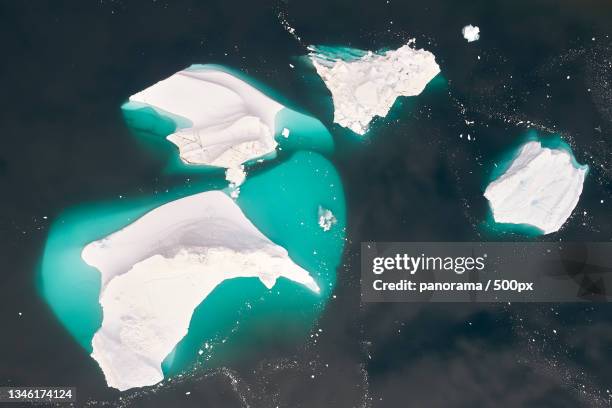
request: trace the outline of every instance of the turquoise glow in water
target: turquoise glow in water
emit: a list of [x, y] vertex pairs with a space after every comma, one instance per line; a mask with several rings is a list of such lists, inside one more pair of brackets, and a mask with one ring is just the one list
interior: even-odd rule
[[[342, 183], [332, 164], [322, 156], [313, 152], [297, 152], [287, 160], [274, 167], [256, 172], [242, 185], [240, 197], [237, 202], [251, 221], [274, 242], [285, 247], [294, 261], [309, 271], [316, 279], [321, 289], [320, 296], [298, 285], [281, 278], [272, 290], [268, 290], [255, 278], [242, 278], [224, 282], [195, 310], [187, 336], [180, 342], [163, 364], [166, 374], [175, 374], [191, 366], [198, 357], [198, 350], [206, 349], [199, 362], [209, 367], [248, 352], [261, 341], [273, 339], [292, 339], [308, 331], [329, 297], [335, 283], [335, 271], [341, 260], [345, 234], [346, 214]], [[40, 292], [51, 308], [72, 335], [87, 351], [91, 352], [91, 340], [101, 323], [102, 313], [98, 300], [100, 288], [99, 272], [82, 261], [80, 254], [85, 245], [126, 226], [155, 207], [190, 194], [222, 187], [219, 183], [207, 182], [175, 189], [164, 195], [84, 206], [67, 211], [54, 221], [49, 233], [40, 270], [39, 285]], [[330, 208], [339, 221], [330, 232], [324, 232], [318, 227], [318, 205]], [[202, 346], [206, 342], [209, 348]]]
[[[199, 350], [204, 350], [203, 359], [206, 365], [220, 363], [249, 352], [253, 344], [263, 344], [282, 333], [281, 338], [301, 338], [309, 329], [330, 296], [336, 280], [336, 270], [341, 261], [345, 235], [346, 217], [345, 203], [341, 181], [332, 164], [320, 155], [312, 152], [298, 152], [291, 157], [289, 161], [248, 178], [241, 188], [241, 192], [237, 202], [248, 217], [270, 239], [288, 250], [292, 260], [310, 272], [321, 287], [321, 294], [317, 295], [301, 286], [281, 278], [272, 290], [268, 290], [256, 279], [236, 279], [224, 282], [195, 311], [188, 334], [176, 348], [176, 352], [165, 361], [164, 372], [175, 374], [192, 363]], [[329, 232], [325, 232], [318, 226], [318, 209], [320, 205], [331, 210], [339, 221]], [[212, 339], [211, 350], [202, 347], [202, 339]]]
[[334, 46], [318, 45], [316, 46], [310, 46], [311, 51], [318, 60], [323, 64], [327, 61], [333, 63], [339, 60], [348, 62], [360, 59], [369, 53], [368, 51], [360, 49], [343, 46]]
[[[179, 173], [188, 174], [222, 174], [223, 170], [216, 167], [201, 165], [186, 164], [180, 159], [177, 147], [165, 139], [169, 134], [173, 133], [178, 129], [191, 127], [192, 123], [187, 119], [148, 105], [129, 101], [122, 106], [122, 111], [126, 122], [139, 142], [158, 159], [167, 163], [165, 174], [175, 174]], [[210, 70], [226, 72], [244, 81], [285, 106], [276, 116], [274, 134], [281, 151], [290, 152], [301, 150], [309, 150], [318, 151], [325, 154], [331, 154], [334, 149], [333, 138], [327, 129], [320, 121], [297, 110], [290, 108], [290, 104], [275, 91], [238, 71], [218, 65], [193, 65], [186, 69], [195, 71]], [[286, 139], [281, 134], [284, 128], [290, 129], [290, 136]], [[277, 154], [270, 154], [262, 159], [273, 159]], [[252, 164], [255, 160], [245, 165]]]
[[124, 227], [149, 211], [170, 201], [199, 192], [223, 187], [224, 183], [212, 182], [172, 190], [163, 195], [134, 199], [123, 199], [101, 203], [79, 206], [65, 211], [51, 225], [43, 254], [38, 281], [39, 291], [61, 321], [81, 346], [91, 353], [91, 339], [101, 324], [102, 312], [98, 300], [100, 289], [100, 276], [98, 271], [81, 260], [81, 252], [84, 246], [91, 242], [102, 238]]
[[[548, 135], [540, 135], [534, 130], [530, 130], [517, 140], [517, 143], [496, 159], [491, 166], [491, 170], [487, 176], [483, 188], [483, 192], [489, 184], [499, 178], [507, 171], [519, 154], [522, 148], [526, 143], [535, 141], [540, 143], [542, 147], [553, 149], [565, 150], [569, 153], [573, 165], [578, 169], [586, 169], [588, 172], [588, 165], [583, 165], [579, 164], [575, 157], [570, 145], [558, 134]], [[500, 223], [495, 222], [491, 208], [489, 207], [486, 218], [483, 224], [486, 230], [493, 233], [495, 235], [512, 233], [522, 235], [528, 237], [535, 237], [543, 235], [545, 232], [534, 226], [527, 224], [522, 224]]]

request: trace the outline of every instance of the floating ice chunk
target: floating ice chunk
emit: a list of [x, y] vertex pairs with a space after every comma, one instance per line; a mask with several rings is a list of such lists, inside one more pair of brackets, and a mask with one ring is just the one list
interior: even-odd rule
[[319, 206], [318, 209], [318, 215], [319, 219], [318, 223], [321, 228], [326, 232], [331, 229], [333, 225], [337, 223], [337, 219], [330, 210]]
[[231, 190], [230, 196], [235, 199], [238, 197], [240, 191], [239, 186], [243, 183], [246, 178], [246, 173], [242, 164], [240, 166], [228, 168], [225, 173], [225, 179], [229, 182], [229, 186]]
[[473, 42], [479, 40], [480, 36], [479, 31], [480, 31], [478, 26], [472, 26], [471, 24], [464, 27], [463, 26], [462, 33], [463, 37], [469, 42]]
[[244, 81], [214, 66], [193, 65], [129, 97], [130, 102], [142, 103], [150, 106], [162, 115], [187, 119], [192, 125], [178, 129], [166, 138], [178, 146], [181, 158], [185, 163], [208, 165], [228, 168], [237, 166], [245, 162], [269, 154], [274, 154], [277, 144], [274, 138], [276, 114], [284, 107]]
[[290, 130], [287, 128], [283, 128], [283, 129], [281, 133], [283, 137], [288, 138], [290, 134]]
[[236, 187], [242, 184], [246, 177], [246, 173], [243, 165], [235, 167], [229, 168], [226, 171], [226, 180], [229, 181], [232, 187]]
[[381, 53], [376, 53], [353, 49], [344, 49], [344, 54], [351, 58], [344, 58], [338, 53], [329, 52], [329, 47], [309, 46], [309, 58], [320, 76], [331, 93], [334, 106], [334, 122], [359, 134], [365, 134], [372, 119], [376, 116], [385, 117], [394, 103], [398, 96], [412, 96], [420, 94], [426, 86], [440, 71], [433, 54], [424, 50], [411, 48], [411, 42], [395, 50], [391, 50]]
[[166, 204], [153, 210], [121, 230], [86, 246], [82, 252], [83, 260], [100, 271], [102, 286], [100, 297], [103, 313], [102, 325], [92, 340], [93, 351], [92, 356], [99, 364], [109, 386], [122, 390], [155, 384], [163, 379], [161, 364], [187, 332], [194, 309], [224, 280], [241, 277], [256, 277], [268, 288], [272, 288], [280, 276], [303, 285], [317, 294], [320, 288], [310, 274], [292, 261], [285, 249], [273, 243], [248, 220], [234, 201], [222, 192], [212, 191], [189, 196]]
[[557, 231], [565, 222], [571, 214], [579, 199], [588, 167], [577, 164], [568, 150], [542, 147], [540, 142], [529, 142], [522, 146], [517, 157], [513, 161], [508, 169], [497, 179], [489, 184], [484, 194], [490, 203], [495, 221], [499, 223], [526, 224], [536, 227], [546, 234]]

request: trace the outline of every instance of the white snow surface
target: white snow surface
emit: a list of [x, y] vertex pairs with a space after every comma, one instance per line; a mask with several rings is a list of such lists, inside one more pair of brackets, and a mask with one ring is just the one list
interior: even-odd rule
[[192, 66], [173, 75], [131, 96], [129, 101], [147, 104], [163, 115], [177, 116], [190, 121], [192, 126], [180, 129], [166, 137], [179, 148], [180, 156], [184, 163], [216, 166], [228, 168], [237, 166], [247, 161], [275, 152], [277, 144], [274, 138], [275, 126], [275, 116], [284, 106], [270, 98], [244, 81], [220, 69], [209, 66]]
[[346, 61], [339, 59], [332, 61], [318, 55], [317, 47], [311, 46], [309, 56], [317, 72], [331, 93], [334, 106], [334, 122], [361, 135], [366, 133], [370, 123], [375, 116], [385, 117], [398, 96], [414, 96], [420, 94], [426, 86], [440, 71], [433, 54], [422, 49], [411, 48], [412, 41], [402, 47], [379, 54], [370, 52], [356, 60]]
[[534, 142], [524, 144], [518, 154], [509, 167], [500, 177], [489, 184], [484, 194], [490, 203], [495, 221], [499, 223], [526, 224], [536, 227], [546, 234], [559, 230], [569, 217], [576, 206], [582, 191], [584, 180], [588, 170], [587, 166], [576, 167], [569, 151], [562, 149], [553, 149], [542, 147], [540, 142]]
[[474, 26], [470, 24], [462, 28], [462, 34], [465, 39], [469, 42], [473, 42], [479, 40], [480, 36], [480, 30], [478, 26]]
[[231, 198], [218, 190], [189, 196], [163, 205], [151, 211], [126, 227], [100, 240], [88, 244], [82, 251], [83, 260], [100, 271], [102, 286], [99, 300], [103, 311], [103, 322], [92, 341], [93, 351], [92, 356], [99, 364], [109, 386], [122, 390], [156, 384], [163, 379], [161, 363], [187, 333], [194, 309], [224, 280], [240, 277], [256, 277], [268, 288], [272, 288], [279, 277], [288, 278], [319, 294], [319, 287], [310, 274], [291, 260], [286, 250], [272, 242], [251, 223]]

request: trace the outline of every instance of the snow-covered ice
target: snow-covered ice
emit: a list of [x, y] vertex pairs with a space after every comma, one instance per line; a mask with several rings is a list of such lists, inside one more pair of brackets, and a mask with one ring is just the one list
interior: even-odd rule
[[532, 141], [522, 146], [517, 157], [513, 161], [508, 169], [498, 178], [489, 184], [485, 191], [484, 196], [489, 200], [495, 221], [499, 223], [526, 224], [536, 227], [546, 234], [557, 231], [569, 217], [576, 206], [582, 191], [584, 179], [588, 171], [588, 166], [577, 165], [570, 152], [565, 149], [554, 149], [543, 147], [540, 142]]
[[191, 125], [179, 128], [166, 138], [179, 148], [180, 158], [187, 164], [207, 165], [226, 168], [236, 168], [245, 162], [265, 156], [275, 154], [277, 145], [275, 138], [275, 119], [277, 114], [284, 106], [270, 98], [243, 80], [215, 66], [193, 65], [129, 97], [130, 102], [149, 106], [163, 116], [187, 120]]
[[469, 42], [473, 42], [479, 40], [480, 36], [480, 30], [478, 26], [474, 26], [470, 24], [462, 28], [462, 34], [465, 39]]
[[362, 58], [345, 60], [339, 57], [327, 55], [323, 50], [315, 46], [309, 46], [309, 57], [317, 72], [331, 93], [334, 106], [334, 122], [359, 134], [365, 134], [372, 119], [376, 116], [385, 117], [398, 96], [414, 96], [420, 94], [426, 86], [440, 71], [433, 54], [422, 49], [414, 49], [411, 42], [397, 49], [379, 53], [356, 51], [363, 54]]
[[100, 303], [103, 311], [102, 325], [92, 340], [93, 351], [92, 356], [102, 369], [108, 385], [121, 390], [156, 384], [164, 378], [160, 364], [186, 334], [194, 310], [223, 280], [241, 277], [256, 277], [268, 288], [272, 288], [280, 276], [303, 285], [318, 294], [320, 289], [310, 274], [291, 260], [286, 250], [272, 242], [251, 223], [232, 199], [220, 191], [210, 191], [189, 196], [158, 207], [124, 228], [100, 240], [88, 244], [82, 251], [83, 260], [100, 271], [101, 277]]

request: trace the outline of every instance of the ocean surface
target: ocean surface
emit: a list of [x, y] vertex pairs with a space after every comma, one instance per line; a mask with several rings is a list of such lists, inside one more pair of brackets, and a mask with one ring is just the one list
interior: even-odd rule
[[[611, 140], [612, 134], [612, 4], [604, 1], [429, 2], [411, 3], [382, 0], [354, 2], [192, 2], [0, 3], [0, 36], [5, 62], [0, 69], [3, 92], [0, 161], [0, 184], [2, 188], [0, 306], [3, 328], [0, 343], [0, 385], [70, 385], [78, 388], [79, 406], [348, 407], [444, 406], [557, 406], [609, 406], [612, 387], [612, 308], [604, 304], [361, 304], [359, 250], [361, 241], [527, 241], [531, 240], [608, 241], [612, 238]], [[222, 172], [188, 173], [170, 158], [173, 146], [152, 143], [136, 135], [123, 106], [130, 95], [186, 67], [195, 64], [217, 64], [242, 72], [290, 108], [321, 120], [333, 137], [334, 147], [312, 152], [288, 148], [273, 162], [257, 164], [241, 191], [239, 204], [256, 225], [327, 283], [321, 299], [281, 280], [270, 294], [258, 282], [228, 281], [196, 310], [193, 321], [200, 321], [166, 361], [164, 370], [171, 375], [190, 365], [204, 337], [212, 337], [215, 351], [196, 358], [198, 368], [161, 386], [123, 393], [107, 388], [98, 365], [88, 356], [87, 342], [101, 316], [95, 301], [95, 271], [76, 262], [81, 244], [103, 236], [157, 205], [203, 189], [226, 188]], [[334, 124], [330, 94], [303, 57], [309, 44], [370, 50], [400, 47], [410, 39], [434, 54], [442, 71], [419, 97], [399, 98], [387, 117], [375, 119], [369, 132], [361, 138]], [[557, 137], [571, 147], [577, 162], [590, 167], [579, 204], [561, 232], [545, 236], [491, 228], [488, 204], [482, 194], [495, 169], [533, 131], [541, 138]], [[311, 215], [322, 202], [335, 213], [346, 236], [341, 259], [339, 237], [327, 238], [315, 223], [301, 230], [298, 221]], [[213, 313], [238, 294], [257, 300], [252, 311], [240, 300], [221, 315]], [[469, 44], [461, 37], [461, 26], [479, 25], [481, 40]], [[53, 293], [60, 309], [65, 306], [67, 329], [40, 291]], [[49, 262], [61, 279], [42, 285], [40, 272]], [[172, 131], [170, 121], [156, 132]]]

